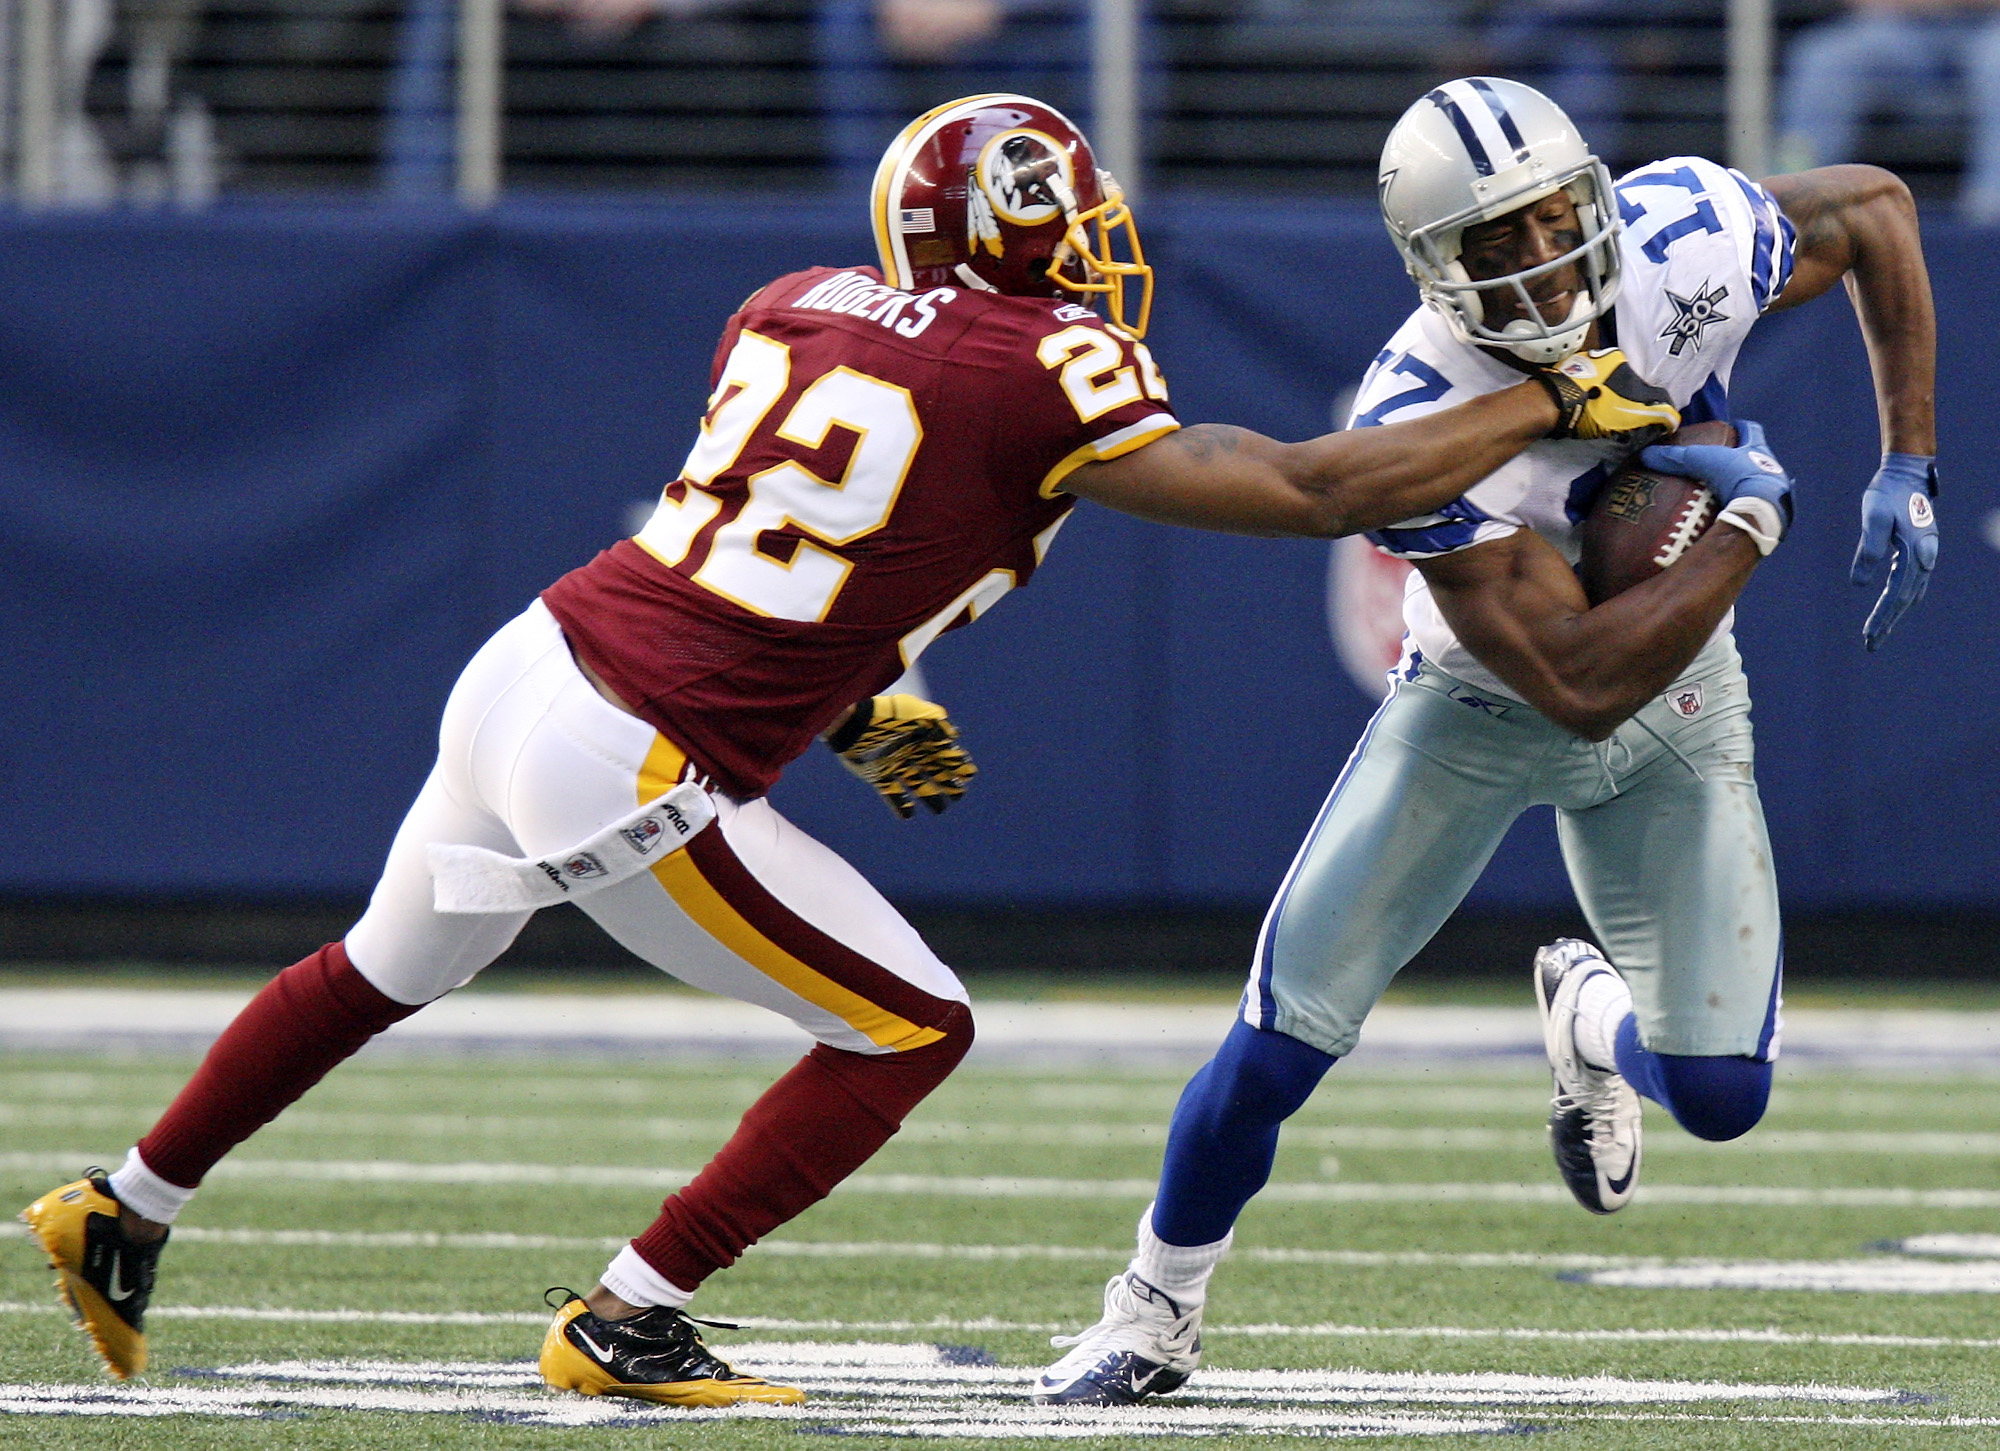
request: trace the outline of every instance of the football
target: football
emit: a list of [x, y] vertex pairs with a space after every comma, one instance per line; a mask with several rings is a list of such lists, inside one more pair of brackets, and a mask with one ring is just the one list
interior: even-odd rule
[[[1718, 512], [1718, 498], [1706, 485], [1689, 478], [1661, 473], [1640, 467], [1635, 456], [1598, 490], [1583, 524], [1578, 572], [1590, 602], [1597, 605], [1652, 577], [1672, 563], [1713, 524]], [[1672, 444], [1733, 446], [1737, 441], [1735, 428], [1725, 420], [1688, 424], [1663, 442]]]

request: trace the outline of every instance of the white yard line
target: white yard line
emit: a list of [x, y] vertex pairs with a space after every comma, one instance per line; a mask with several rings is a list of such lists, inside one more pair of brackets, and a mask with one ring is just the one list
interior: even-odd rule
[[1884, 1243], [1879, 1248], [1909, 1255], [1967, 1258], [2000, 1259], [2000, 1234], [1960, 1233], [1937, 1233], [1914, 1236]]
[[[415, 1184], [465, 1184], [592, 1185], [672, 1190], [693, 1179], [695, 1169], [490, 1162], [423, 1163], [387, 1160], [282, 1160], [230, 1158], [217, 1165], [209, 1177]], [[1702, 1206], [1909, 1208], [1988, 1210], [2000, 1208], [2000, 1190], [1964, 1188], [1724, 1186], [1650, 1184], [1641, 1191], [1647, 1203]], [[1155, 1179], [1087, 1179], [861, 1173], [848, 1178], [834, 1192], [838, 1195], [902, 1195], [986, 1199], [1151, 1200], [1157, 1187]], [[1275, 1182], [1259, 1192], [1263, 1203], [1465, 1203], [1568, 1204], [1569, 1194], [1559, 1183], [1339, 1182]], [[73, 1173], [90, 1158], [84, 1150], [0, 1154], [0, 1172]]]
[[[593, 1117], [583, 1125], [573, 1118], [479, 1114], [361, 1112], [306, 1109], [289, 1112], [265, 1133], [302, 1137], [500, 1138], [515, 1141], [575, 1137], [581, 1129], [594, 1139], [702, 1142], [724, 1138], [737, 1127], [738, 1118]], [[2000, 1158], [2000, 1132], [1912, 1132], [1797, 1130], [1771, 1130], [1724, 1145], [1670, 1132], [1652, 1134], [1646, 1146], [1649, 1156], [1714, 1153], [1758, 1158], [1774, 1154]], [[1294, 1147], [1391, 1152], [1546, 1152], [1547, 1136], [1544, 1128], [1496, 1128], [1450, 1125], [1323, 1125], [1288, 1123], [1283, 1142]], [[1147, 1123], [1028, 1123], [986, 1120], [910, 1121], [899, 1133], [897, 1143], [964, 1145], [1013, 1144], [1037, 1147], [1155, 1147], [1166, 1142], [1165, 1114]], [[152, 1108], [109, 1108], [96, 1104], [0, 1102], [0, 1124], [51, 1125], [136, 1129], [152, 1116]]]
[[[591, 1047], [797, 1054], [809, 1041], [783, 1018], [737, 1002], [678, 991], [589, 995], [474, 991], [452, 994], [383, 1035], [389, 1049]], [[1199, 1004], [981, 1002], [974, 1061], [1169, 1058], [1196, 1064], [1213, 1051], [1233, 1020], [1234, 1004], [1222, 999]], [[143, 1043], [188, 1046], [212, 1040], [249, 998], [249, 992], [160, 989], [0, 989], [0, 1042], [25, 1048]], [[2000, 1066], [2000, 1012], [1796, 1010], [1786, 1014], [1785, 1049], [1792, 1057], [1924, 1069]], [[1538, 1015], [1532, 1008], [1383, 1006], [1371, 1013], [1354, 1060], [1541, 1058]]]
[[226, 1386], [0, 1386], [0, 1410], [17, 1414], [258, 1416], [289, 1407], [464, 1415], [541, 1425], [623, 1424], [686, 1425], [690, 1420], [757, 1419], [864, 1434], [994, 1439], [1173, 1438], [1257, 1433], [1348, 1437], [1524, 1430], [1495, 1410], [1559, 1416], [1573, 1408], [1720, 1405], [1871, 1406], [1903, 1400], [1894, 1389], [1816, 1384], [1744, 1383], [1478, 1373], [1449, 1374], [1314, 1370], [1206, 1371], [1187, 1395], [1129, 1408], [1046, 1408], [1027, 1399], [1036, 1369], [1000, 1366], [976, 1354], [935, 1345], [754, 1342], [732, 1347], [729, 1354], [772, 1379], [801, 1386], [813, 1398], [802, 1407], [739, 1407], [708, 1413], [667, 1411], [546, 1392], [527, 1363], [346, 1361], [252, 1362], [209, 1373]]
[[[1670, 1343], [1909, 1349], [2000, 1349], [2000, 1338], [1980, 1338], [1792, 1332], [1774, 1329], [1718, 1328], [1559, 1330], [1530, 1327], [1368, 1326], [1334, 1323], [1284, 1324], [1205, 1324], [1204, 1334], [1261, 1338], [1371, 1339], [1583, 1343]], [[547, 1312], [303, 1310], [263, 1307], [187, 1306], [164, 1304], [148, 1309], [150, 1318], [294, 1323], [486, 1326], [547, 1326]], [[794, 1334], [885, 1334], [1048, 1333], [1078, 1328], [1070, 1322], [1010, 1320], [996, 1317], [853, 1321], [732, 1315], [711, 1311], [745, 1330]], [[46, 1302], [0, 1302], [0, 1314], [62, 1315], [53, 1299]], [[733, 1355], [737, 1347], [717, 1343]]]
[[[628, 1241], [625, 1237], [530, 1235], [486, 1232], [366, 1231], [225, 1229], [184, 1225], [174, 1229], [175, 1243], [283, 1247], [408, 1248], [514, 1252], [526, 1249], [617, 1251]], [[1362, 1251], [1248, 1246], [1231, 1252], [1237, 1262], [1370, 1267], [1589, 1269], [1681, 1263], [1714, 1264], [1714, 1260], [1682, 1261], [1650, 1257], [1504, 1252]], [[983, 1262], [1051, 1261], [1122, 1263], [1132, 1255], [1130, 1247], [1027, 1244], [1003, 1245], [881, 1241], [799, 1241], [765, 1240], [749, 1251], [757, 1256], [817, 1259], [911, 1259]], [[26, 1239], [30, 1231], [22, 1223], [0, 1221], [0, 1239]]]
[[1839, 1261], [1748, 1261], [1702, 1264], [1666, 1264], [1568, 1271], [1562, 1277], [1588, 1284], [1621, 1288], [1923, 1294], [2000, 1294], [2000, 1261], [1950, 1262], [1885, 1258]]

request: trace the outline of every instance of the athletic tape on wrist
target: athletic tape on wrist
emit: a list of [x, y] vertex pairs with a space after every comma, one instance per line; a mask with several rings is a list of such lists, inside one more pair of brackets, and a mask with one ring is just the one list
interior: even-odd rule
[[530, 911], [586, 896], [644, 872], [684, 846], [715, 819], [716, 810], [708, 794], [693, 782], [685, 782], [566, 850], [539, 858], [514, 858], [476, 846], [433, 842], [425, 848], [433, 880], [435, 910], [452, 914], [487, 914]]
[[1759, 497], [1746, 495], [1738, 498], [1726, 506], [1719, 515], [1717, 522], [1730, 524], [1746, 533], [1759, 549], [1762, 555], [1768, 556], [1782, 539], [1784, 530], [1783, 519], [1778, 507], [1770, 501]]

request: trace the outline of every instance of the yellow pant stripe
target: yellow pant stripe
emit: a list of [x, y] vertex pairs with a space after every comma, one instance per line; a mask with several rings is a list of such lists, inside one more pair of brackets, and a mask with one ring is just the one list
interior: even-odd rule
[[[794, 994], [837, 1017], [879, 1046], [905, 1052], [942, 1039], [945, 1035], [935, 1029], [915, 1025], [825, 976], [774, 942], [744, 918], [704, 876], [686, 849], [671, 854], [652, 868], [652, 873], [683, 911], [726, 948]], [[677, 783], [686, 761], [684, 753], [664, 736], [657, 736], [639, 775], [638, 802], [652, 801]], [[720, 831], [719, 823], [708, 829]]]

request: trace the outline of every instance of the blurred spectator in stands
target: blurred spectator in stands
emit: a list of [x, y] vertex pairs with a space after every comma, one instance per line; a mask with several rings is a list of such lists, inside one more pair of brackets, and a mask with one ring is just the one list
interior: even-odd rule
[[1848, 14], [1802, 32], [1789, 47], [1781, 104], [1780, 169], [1797, 170], [1855, 159], [1861, 127], [1871, 113], [1885, 112], [1927, 121], [1946, 121], [1963, 114], [1969, 121], [1970, 147], [1958, 204], [1968, 219], [1985, 224], [2000, 222], [2000, 12], [2000, 0], [1856, 0]]
[[985, 92], [1021, 92], [1049, 102], [1089, 129], [1089, 0], [820, 0], [815, 22], [814, 45], [827, 149], [837, 186], [852, 192], [867, 188], [884, 148], [910, 116], [959, 96]]
[[1329, 59], [1399, 59], [1427, 61], [1447, 70], [1467, 41], [1468, 0], [1247, 0], [1232, 33], [1232, 49], [1296, 54], [1302, 51], [1325, 54]]
[[[55, 185], [58, 199], [72, 203], [105, 203], [121, 197], [153, 202], [171, 196], [184, 204], [200, 204], [213, 196], [217, 181], [217, 153], [208, 112], [201, 98], [177, 87], [174, 69], [186, 52], [198, 21], [202, 0], [71, 0], [61, 8], [56, 83]], [[91, 80], [109, 55], [122, 52], [125, 62], [122, 106], [91, 115]]]
[[1547, 93], [1570, 116], [1596, 153], [1616, 169], [1630, 158], [1626, 142], [1628, 78], [1635, 72], [1661, 68], [1673, 62], [1673, 43], [1660, 25], [1689, 8], [1683, 0], [1504, 0], [1489, 12], [1482, 44], [1493, 73], [1524, 80]]
[[[458, 0], [406, 0], [387, 97], [383, 154], [383, 188], [394, 199], [415, 200], [451, 195], [455, 187], [457, 140], [455, 69]], [[742, 0], [512, 0], [513, 8], [525, 14], [566, 21], [574, 37], [587, 44], [609, 42], [657, 16], [679, 19], [738, 5]]]

